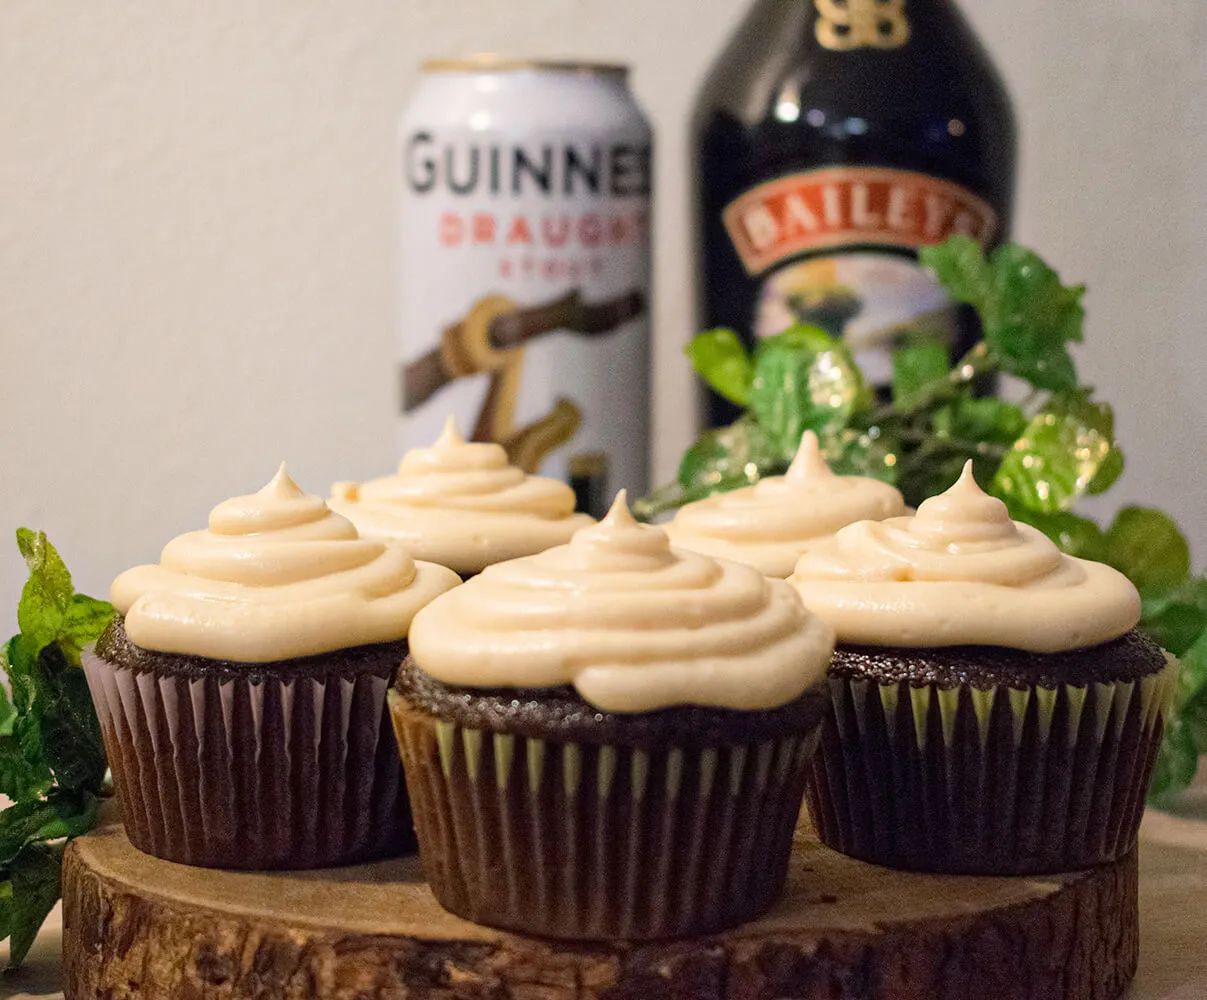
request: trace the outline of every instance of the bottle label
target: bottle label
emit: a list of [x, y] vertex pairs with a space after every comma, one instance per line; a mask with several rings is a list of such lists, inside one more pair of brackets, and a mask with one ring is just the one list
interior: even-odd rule
[[895, 49], [907, 44], [911, 33], [904, 0], [813, 0], [818, 16], [815, 26], [815, 35], [821, 47], [835, 51], [849, 51], [862, 48]]
[[878, 168], [843, 167], [786, 176], [751, 189], [728, 206], [724, 214], [725, 225], [749, 275], [762, 278], [752, 328], [757, 337], [772, 336], [799, 322], [817, 326], [845, 339], [870, 382], [885, 385], [891, 380], [891, 346], [902, 337], [921, 334], [954, 344], [959, 331], [957, 314], [934, 277], [917, 263], [912, 251], [962, 233], [986, 244], [994, 239], [998, 225], [996, 213], [981, 199], [958, 185], [912, 172]]
[[952, 235], [965, 234], [985, 244], [993, 240], [998, 224], [996, 213], [985, 201], [958, 185], [917, 173], [885, 168], [839, 167], [785, 176], [750, 189], [724, 209], [724, 224], [749, 275], [759, 275], [786, 258], [834, 247], [862, 245], [911, 249], [943, 242]]

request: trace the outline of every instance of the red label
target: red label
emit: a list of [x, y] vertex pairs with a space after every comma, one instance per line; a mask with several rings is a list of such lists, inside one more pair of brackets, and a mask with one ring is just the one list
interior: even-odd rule
[[802, 253], [845, 245], [877, 245], [911, 248], [940, 243], [960, 233], [987, 244], [997, 231], [997, 215], [987, 203], [958, 185], [916, 173], [882, 168], [843, 167], [790, 175], [755, 187], [731, 203], [724, 211], [724, 223], [748, 273], [757, 275], [781, 260]]

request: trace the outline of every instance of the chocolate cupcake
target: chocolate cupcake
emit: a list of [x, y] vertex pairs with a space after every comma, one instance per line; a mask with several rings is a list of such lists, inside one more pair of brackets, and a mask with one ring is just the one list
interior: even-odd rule
[[1177, 675], [1176, 663], [1134, 629], [1140, 613], [1139, 595], [1127, 579], [1109, 567], [1063, 555], [1041, 532], [1010, 520], [1004, 504], [979, 490], [969, 465], [955, 487], [923, 503], [915, 516], [853, 525], [805, 551], [791, 580], [807, 605], [836, 629], [839, 642], [829, 674], [833, 705], [814, 764], [808, 802], [822, 841], [851, 856], [897, 868], [976, 874], [1039, 874], [1078, 869], [1118, 859], [1134, 848], [1147, 787]]
[[809, 544], [859, 520], [879, 520], [908, 512], [901, 494], [889, 484], [867, 477], [835, 475], [824, 461], [816, 435], [811, 431], [805, 433], [798, 453], [785, 476], [769, 477], [751, 486], [715, 495], [683, 507], [665, 528], [674, 546], [751, 565], [767, 576], [786, 579]]
[[159, 565], [137, 567], [117, 577], [110, 595], [120, 614], [84, 660], [129, 838], [140, 850], [167, 860], [209, 867], [259, 869], [324, 867], [401, 853], [414, 843], [396, 746], [385, 708], [386, 693], [408, 651], [407, 634], [415, 611], [459, 582], [452, 570], [412, 560], [402, 548], [359, 538], [353, 525], [295, 486], [283, 468], [258, 494], [226, 501], [212, 510], [208, 529], [179, 536], [164, 548]]
[[634, 522], [621, 495], [606, 520], [543, 554], [494, 566], [418, 614], [411, 632], [411, 653], [391, 697], [391, 709], [406, 769], [424, 867], [433, 890], [444, 907], [469, 920], [526, 933], [573, 939], [651, 939], [713, 932], [752, 918], [773, 903], [783, 883], [809, 759], [825, 708], [823, 677], [832, 647], [832, 631], [806, 611], [791, 588], [748, 567], [672, 550], [663, 531]]
[[346, 482], [334, 484], [330, 507], [353, 522], [363, 537], [399, 542], [415, 557], [450, 567], [465, 579], [494, 563], [533, 554], [567, 542], [575, 531], [594, 522], [592, 518], [575, 512], [575, 494], [569, 486], [556, 480], [529, 475], [509, 463], [505, 449], [496, 443], [466, 443], [450, 417], [440, 438], [429, 448], [413, 449], [404, 456], [397, 475], [362, 483]]

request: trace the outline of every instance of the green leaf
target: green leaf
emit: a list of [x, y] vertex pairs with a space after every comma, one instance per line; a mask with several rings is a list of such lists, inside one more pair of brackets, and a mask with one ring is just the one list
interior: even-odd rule
[[1045, 513], [1067, 511], [1081, 497], [1097, 474], [1113, 445], [1113, 415], [1109, 406], [1092, 402], [1085, 391], [1056, 398], [1034, 418], [1003, 460], [992, 483], [992, 491], [1013, 506]]
[[1190, 726], [1176, 713], [1171, 713], [1165, 728], [1163, 739], [1154, 768], [1148, 791], [1148, 801], [1159, 807], [1169, 804], [1173, 797], [1192, 783], [1197, 771], [1199, 755], [1199, 747]]
[[1167, 605], [1160, 613], [1145, 612], [1142, 618], [1141, 627], [1151, 638], [1172, 654], [1179, 656], [1202, 634], [1207, 625], [1207, 612], [1200, 608], [1185, 604], [1175, 603]]
[[990, 297], [992, 284], [991, 270], [979, 243], [967, 236], [955, 236], [943, 244], [922, 248], [919, 252], [921, 263], [933, 271], [953, 301], [970, 304], [982, 310]]
[[919, 338], [895, 350], [892, 356], [893, 370], [892, 393], [894, 404], [905, 405], [911, 396], [920, 388], [938, 379], [945, 379], [950, 369], [947, 345], [933, 339]]
[[25, 848], [13, 864], [11, 874], [13, 897], [12, 932], [10, 938], [9, 968], [15, 968], [23, 962], [41, 926], [61, 896], [61, 882], [63, 845], [36, 844]]
[[38, 704], [43, 756], [59, 787], [68, 791], [84, 790], [99, 795], [106, 767], [101, 731], [83, 670], [68, 662], [57, 643], [43, 648], [38, 665]]
[[639, 522], [647, 523], [652, 522], [661, 515], [676, 510], [688, 502], [686, 492], [677, 480], [676, 480], [654, 488], [650, 493], [633, 501], [631, 510], [634, 516]]
[[760, 426], [746, 417], [732, 425], [705, 433], [684, 455], [679, 472], [679, 483], [687, 502], [756, 482], [765, 472], [785, 464], [771, 447]]
[[991, 262], [991, 291], [981, 311], [986, 345], [1001, 358], [1005, 370], [1027, 380], [1037, 387], [1057, 391], [1074, 389], [1077, 384], [1076, 369], [1068, 352], [1067, 343], [1082, 341], [1085, 313], [1082, 301], [1085, 286], [1064, 287], [1057, 273], [1032, 251], [1014, 244], [1006, 244], [995, 253]]
[[753, 364], [747, 351], [734, 331], [724, 327], [697, 334], [684, 349], [696, 372], [717, 392], [734, 403], [745, 406], [749, 402], [751, 386], [754, 376]]
[[46, 800], [16, 803], [0, 811], [0, 869], [8, 867], [15, 857], [30, 844], [73, 837], [87, 832], [95, 826], [100, 800], [94, 795], [71, 795], [53, 791]]
[[755, 373], [750, 402], [751, 412], [781, 459], [790, 460], [795, 453], [804, 432], [809, 429], [820, 433], [828, 427], [845, 426], [855, 412], [867, 407], [871, 399], [859, 369], [846, 347], [817, 328], [796, 327], [776, 337], [768, 338], [759, 345], [755, 357]]
[[12, 638], [3, 648], [3, 664], [12, 689], [12, 706], [16, 714], [5, 722], [4, 732], [0, 732], [0, 793], [16, 801], [39, 797], [49, 788], [52, 778], [42, 752], [40, 717], [35, 705], [38, 683], [38, 646], [29, 636], [22, 633]]
[[4, 645], [0, 659], [11, 686], [13, 702], [19, 713], [29, 711], [35, 692], [35, 680], [37, 656], [41, 646], [28, 635], [22, 633], [12, 638]]
[[871, 410], [875, 401], [874, 394], [846, 343], [838, 341], [829, 349], [818, 354], [811, 369], [809, 385], [811, 396], [818, 412], [824, 415], [821, 426], [828, 427], [849, 423], [853, 416]]
[[902, 457], [899, 465], [897, 486], [901, 491], [908, 506], [917, 507], [926, 499], [943, 492], [958, 480], [966, 463], [975, 454], [960, 444], [936, 436], [927, 441], [920, 449]]
[[757, 346], [756, 352], [781, 350], [800, 353], [812, 356], [833, 348], [838, 341], [821, 327], [798, 324], [774, 336], [763, 338]]
[[1103, 460], [1096, 475], [1087, 486], [1086, 491], [1088, 495], [1100, 495], [1108, 491], [1118, 480], [1124, 471], [1125, 465], [1123, 452], [1118, 446], [1114, 444]]
[[1175, 711], [1184, 713], [1187, 709], [1207, 707], [1207, 633], [1202, 633], [1179, 659], [1181, 667], [1173, 705]]
[[[15, 734], [11, 737], [0, 738], [0, 794], [16, 801], [36, 799], [45, 793], [51, 784], [52, 776], [39, 752], [30, 760], [22, 748], [20, 736]], [[22, 722], [18, 718], [17, 727], [22, 727]]]
[[59, 641], [70, 661], [79, 666], [79, 651], [96, 641], [114, 617], [115, 609], [109, 602], [98, 600], [82, 594], [74, 594], [65, 610]]
[[1145, 591], [1176, 586], [1184, 581], [1190, 570], [1189, 545], [1176, 524], [1168, 515], [1153, 509], [1130, 506], [1121, 510], [1107, 533], [1106, 561], [1130, 578], [1137, 588]]
[[39, 720], [33, 711], [19, 714], [13, 724], [12, 736], [0, 737], [0, 793], [15, 801], [36, 799], [45, 794], [52, 782], [52, 775], [43, 755]]
[[11, 736], [18, 713], [16, 709], [12, 704], [4, 687], [0, 684], [0, 738]]
[[923, 249], [920, 260], [933, 270], [952, 300], [973, 305], [981, 316], [986, 344], [1004, 370], [1029, 381], [1033, 386], [1054, 391], [1072, 390], [1077, 384], [1076, 370], [1067, 345], [1082, 340], [1084, 323], [1083, 286], [1065, 287], [1058, 276], [1035, 252], [1014, 244], [1004, 245], [986, 262], [977, 243], [966, 237], [957, 237], [940, 246]]
[[1158, 805], [1165, 805], [1180, 791], [1189, 786], [1195, 776], [1200, 753], [1207, 750], [1207, 633], [1203, 633], [1180, 658], [1180, 672], [1172, 709], [1166, 723], [1163, 740], [1149, 790], [1149, 800]]
[[52, 829], [58, 818], [55, 808], [43, 799], [15, 803], [0, 811], [0, 869], [5, 869], [28, 843], [45, 838], [43, 831]]
[[12, 883], [10, 879], [0, 880], [0, 940], [4, 940], [11, 934], [13, 923], [13, 913], [14, 909], [12, 895]]
[[959, 387], [947, 402], [934, 409], [929, 430], [924, 421], [914, 416], [906, 421], [900, 436], [918, 443], [901, 453], [898, 474], [898, 486], [910, 506], [917, 506], [930, 497], [947, 490], [959, 477], [966, 462], [973, 460], [976, 480], [983, 485], [990, 483], [999, 467], [1008, 445], [1013, 444], [1019, 427], [1027, 422], [1017, 407], [1001, 400], [972, 398], [968, 387]]
[[71, 600], [73, 592], [70, 574], [54, 547], [48, 542], [45, 533], [19, 527], [17, 534], [18, 547], [25, 559], [30, 572], [18, 605], [18, 624], [23, 634], [30, 636], [31, 640], [40, 646], [52, 641], [59, 635], [65, 612]]
[[14, 801], [0, 813], [0, 873], [8, 877], [0, 883], [0, 938], [10, 937], [10, 966], [21, 964], [46, 916], [59, 897], [63, 842], [92, 828], [95, 823], [105, 769], [103, 742], [79, 658], [81, 649], [96, 638], [112, 617], [113, 609], [104, 602], [73, 593], [70, 574], [44, 533], [20, 529], [17, 533], [18, 546], [30, 571], [18, 608], [19, 633], [0, 649], [0, 661], [12, 689], [11, 701], [0, 687], [0, 793]]
[[1046, 535], [1070, 556], [1097, 561], [1103, 561], [1106, 548], [1106, 539], [1101, 529], [1094, 521], [1069, 512], [1043, 513], [1024, 508], [1020, 510], [1011, 506], [1011, 516], [1016, 520], [1031, 524]]
[[934, 430], [940, 436], [979, 444], [1012, 445], [1024, 431], [1028, 422], [1025, 414], [1018, 405], [996, 398], [973, 398], [965, 393], [936, 410], [934, 417]]
[[1141, 628], [1165, 649], [1181, 658], [1207, 630], [1207, 578], [1197, 577], [1182, 582], [1177, 586], [1159, 591], [1151, 588], [1143, 596]]
[[822, 449], [827, 462], [833, 471], [840, 475], [863, 476], [878, 479], [895, 486], [897, 482], [898, 458], [899, 447], [896, 440], [879, 428], [862, 431], [850, 428], [831, 428], [821, 438]]

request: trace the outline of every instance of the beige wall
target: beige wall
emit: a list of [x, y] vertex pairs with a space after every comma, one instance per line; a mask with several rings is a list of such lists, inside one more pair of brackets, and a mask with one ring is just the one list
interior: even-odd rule
[[[201, 524], [213, 500], [254, 488], [287, 456], [302, 484], [323, 491], [333, 479], [379, 473], [395, 461], [392, 434], [394, 127], [421, 56], [485, 49], [627, 58], [659, 139], [656, 463], [667, 476], [688, 436], [688, 375], [678, 353], [690, 329], [684, 133], [686, 111], [703, 70], [745, 7], [736, 0], [0, 0], [0, 624], [7, 622], [23, 575], [9, 537], [17, 524], [45, 527], [63, 550], [81, 586], [102, 593], [114, 571], [153, 556], [169, 535]], [[1207, 282], [1207, 6], [1196, 0], [965, 0], [1013, 87], [1025, 136], [1019, 234], [1092, 288], [1090, 340], [1081, 354], [1084, 371], [1117, 406], [1130, 466], [1117, 498], [1158, 502], [1178, 515], [1207, 554], [1198, 452], [1207, 438], [1207, 324], [1202, 303]]]

